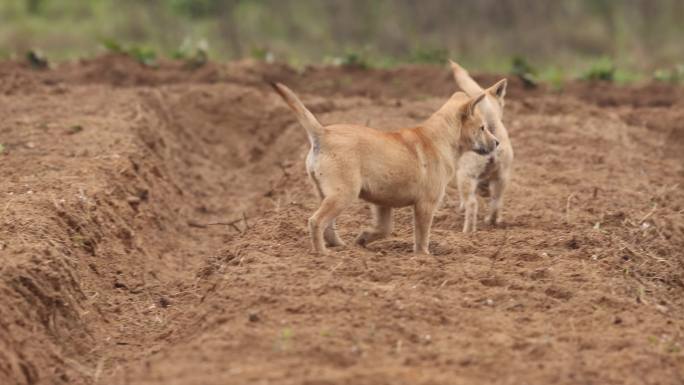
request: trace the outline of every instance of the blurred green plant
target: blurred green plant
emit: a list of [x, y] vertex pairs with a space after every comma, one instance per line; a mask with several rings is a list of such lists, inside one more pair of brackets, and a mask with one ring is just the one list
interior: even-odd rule
[[429, 64], [434, 64], [443, 65], [448, 62], [449, 56], [448, 50], [441, 48], [420, 48], [412, 53], [408, 60], [414, 63]]
[[612, 60], [608, 58], [601, 58], [593, 63], [587, 70], [580, 75], [580, 79], [591, 81], [600, 81], [613, 82], [616, 77], [616, 72], [617, 68]]
[[47, 58], [41, 51], [35, 49], [29, 50], [26, 55], [26, 59], [33, 68], [40, 69], [45, 69], [49, 67], [49, 62]]
[[291, 342], [294, 336], [294, 333], [292, 329], [287, 327], [282, 330], [277, 339], [274, 346], [275, 350], [282, 351], [288, 350], [291, 344]]
[[195, 18], [201, 18], [210, 17], [220, 11], [222, 3], [226, 3], [226, 0], [169, 0], [172, 6], [177, 12]]
[[670, 69], [660, 69], [656, 70], [653, 74], [653, 78], [658, 81], [670, 83], [674, 84], [684, 82], [684, 64], [680, 64]]
[[566, 75], [562, 68], [554, 66], [552, 67], [545, 68], [540, 71], [538, 78], [541, 82], [547, 83], [552, 89], [558, 91], [562, 90], [565, 84], [566, 80]]
[[0, 154], [2, 154], [4, 152], [5, 148], [3, 144], [1, 142], [0, 145]]
[[365, 54], [361, 53], [362, 52], [348, 50], [343, 56], [339, 57], [333, 59], [333, 64], [344, 67], [351, 68], [366, 69], [370, 67], [369, 61]]
[[[250, 52], [249, 47], [266, 47], [291, 63], [305, 64], [321, 62], [321, 52], [343, 52], [348, 49], [364, 52], [369, 43], [374, 51], [367, 61], [372, 67], [387, 67], [404, 62], [440, 63], [444, 52], [459, 52], [459, 60], [470, 64], [470, 68], [488, 71], [508, 71], [508, 57], [521, 53], [532, 59], [541, 71], [548, 66], [563, 66], [568, 74], [577, 74], [572, 68], [584, 68], [595, 52], [610, 52], [619, 69], [634, 64], [651, 73], [655, 66], [669, 66], [680, 62], [684, 54], [682, 12], [682, 0], [637, 0], [631, 1], [585, 0], [558, 2], [550, 8], [546, 2], [504, 1], [461, 1], [435, 0], [433, 5], [422, 7], [419, 14], [414, 1], [380, 0], [373, 1], [347, 0], [91, 0], [0, 0], [0, 57], [7, 56], [4, 52], [24, 54], [31, 46], [40, 47], [52, 61], [76, 58], [97, 53], [92, 36], [112, 36], [121, 41], [153, 47], [160, 53], [172, 53], [184, 36], [205, 37], [212, 45], [212, 59], [235, 59], [266, 52]], [[492, 32], [475, 40], [465, 31], [486, 30]], [[531, 33], [546, 36], [541, 40], [529, 39]], [[519, 75], [529, 84], [531, 80], [525, 71]], [[660, 73], [662, 80], [670, 77]]]
[[185, 38], [179, 48], [172, 53], [172, 58], [178, 60], [183, 60], [188, 68], [195, 69], [203, 66], [209, 61], [209, 52], [208, 43], [205, 38], [195, 42], [191, 39]]
[[271, 52], [268, 48], [260, 47], [254, 47], [251, 51], [251, 57], [256, 60], [271, 63], [275, 60], [275, 57], [272, 51]]
[[126, 46], [113, 39], [103, 39], [101, 42], [104, 48], [110, 52], [129, 56], [146, 66], [153, 67], [157, 66], [157, 56], [156, 52], [153, 48], [140, 45], [136, 45]]
[[44, 4], [44, 0], [26, 0], [26, 9], [29, 14], [39, 14]]
[[79, 125], [73, 125], [68, 128], [67, 133], [69, 135], [73, 135], [79, 133], [83, 131], [83, 126]]
[[538, 85], [537, 72], [535, 68], [531, 66], [527, 60], [521, 56], [514, 56], [512, 59], [510, 73], [518, 77], [523, 83], [525, 87], [529, 88], [533, 88]]

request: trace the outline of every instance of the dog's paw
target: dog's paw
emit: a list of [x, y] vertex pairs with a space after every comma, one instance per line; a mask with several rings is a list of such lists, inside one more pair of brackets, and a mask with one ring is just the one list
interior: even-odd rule
[[419, 249], [415, 249], [414, 247], [414, 254], [419, 255], [428, 256], [426, 255], [431, 255], [431, 254], [427, 248]]
[[375, 241], [386, 237], [387, 235], [377, 231], [369, 230], [364, 230], [355, 240], [356, 244], [364, 247], [368, 244]]
[[341, 247], [346, 246], [346, 243], [339, 238], [340, 237], [336, 237], [331, 239], [326, 239], [326, 246], [329, 247]]
[[363, 232], [359, 234], [355, 240], [356, 244], [362, 247], [366, 247], [366, 245], [372, 241], [372, 232], [368, 231], [363, 231]]
[[312, 254], [320, 256], [324, 256], [329, 254], [329, 250], [324, 246], [321, 244], [313, 247], [312, 246], [311, 252]]
[[331, 227], [328, 227], [324, 233], [324, 237], [325, 245], [329, 247], [345, 246], [345, 243]]
[[489, 225], [494, 227], [501, 226], [503, 225], [503, 221], [501, 217], [499, 216], [493, 216], [489, 215], [485, 220], [485, 223]]

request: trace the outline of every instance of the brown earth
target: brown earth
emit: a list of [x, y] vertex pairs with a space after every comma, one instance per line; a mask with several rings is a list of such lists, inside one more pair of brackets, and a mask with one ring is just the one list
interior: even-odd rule
[[[255, 63], [211, 64], [192, 70], [174, 62], [147, 69], [126, 58], [108, 56], [38, 72], [15, 62], [0, 63], [0, 260], [0, 384], [683, 384], [684, 376], [684, 90], [669, 86], [616, 87], [605, 84], [571, 83], [564, 92], [525, 89], [516, 81], [511, 82], [505, 119], [516, 151], [515, 176], [505, 205], [505, 226], [463, 236], [457, 194], [452, 187], [436, 218], [429, 257], [412, 255], [411, 209], [397, 210], [393, 237], [361, 249], [347, 246], [323, 257], [310, 254], [306, 223], [317, 203], [304, 174], [305, 135], [283, 103], [265, 86], [264, 79], [278, 79], [295, 89], [323, 122], [356, 122], [386, 128], [411, 125], [428, 116], [455, 88], [446, 67], [408, 67], [391, 70], [308, 68], [300, 73], [284, 66]], [[371, 220], [366, 205], [360, 202], [342, 216], [338, 227], [349, 242]], [[479, 80], [491, 84], [498, 76], [481, 76]]]

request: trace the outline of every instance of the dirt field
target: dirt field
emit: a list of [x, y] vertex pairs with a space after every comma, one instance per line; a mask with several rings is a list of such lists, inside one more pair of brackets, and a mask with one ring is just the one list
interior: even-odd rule
[[[430, 257], [412, 255], [411, 209], [397, 210], [393, 236], [363, 249], [347, 247], [323, 257], [310, 254], [306, 221], [318, 204], [303, 170], [308, 141], [289, 110], [265, 84], [263, 79], [280, 80], [294, 88], [324, 123], [355, 122], [385, 128], [413, 125], [429, 115], [456, 89], [447, 68], [409, 67], [394, 70], [306, 69], [302, 74], [283, 66], [248, 63], [209, 65], [193, 71], [171, 62], [151, 70], [121, 57], [103, 57], [40, 72], [9, 62], [0, 63], [0, 263], [0, 384], [684, 384], [684, 89], [660, 85], [620, 88], [608, 85], [571, 84], [563, 93], [527, 89], [511, 81], [505, 119], [516, 153], [515, 176], [507, 198], [503, 228], [482, 227], [476, 234], [464, 236], [456, 191], [452, 187], [435, 220]], [[369, 207], [360, 201], [338, 221], [342, 236], [349, 242], [370, 220]], [[485, 85], [498, 76], [480, 76]]]

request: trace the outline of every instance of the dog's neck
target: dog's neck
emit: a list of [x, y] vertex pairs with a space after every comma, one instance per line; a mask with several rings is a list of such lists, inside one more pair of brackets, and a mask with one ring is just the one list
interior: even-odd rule
[[434, 143], [444, 146], [445, 155], [453, 159], [454, 155], [457, 155], [460, 139], [462, 124], [461, 120], [460, 109], [467, 98], [464, 93], [456, 93], [443, 105], [425, 121], [423, 125], [426, 134], [432, 139]]

